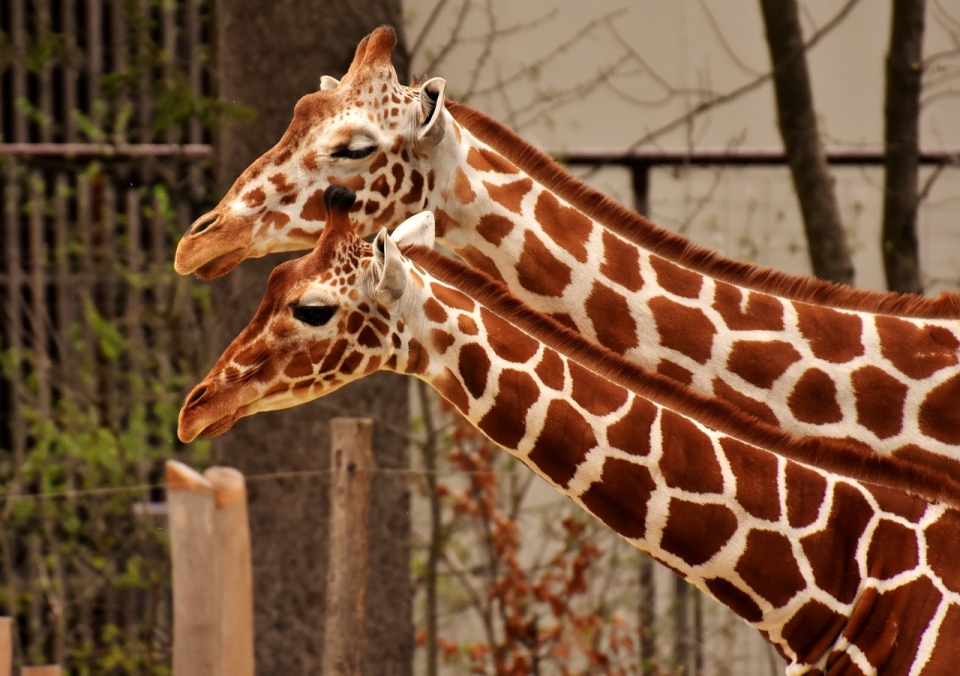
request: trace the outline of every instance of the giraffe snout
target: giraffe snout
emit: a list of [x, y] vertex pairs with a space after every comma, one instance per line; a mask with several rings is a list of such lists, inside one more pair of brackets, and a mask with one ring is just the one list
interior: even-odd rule
[[206, 230], [219, 220], [220, 215], [217, 211], [212, 211], [200, 217], [193, 223], [188, 231], [187, 236], [193, 236], [198, 235]]
[[184, 402], [183, 409], [194, 408], [200, 406], [208, 400], [215, 390], [214, 385], [204, 382], [195, 387]]

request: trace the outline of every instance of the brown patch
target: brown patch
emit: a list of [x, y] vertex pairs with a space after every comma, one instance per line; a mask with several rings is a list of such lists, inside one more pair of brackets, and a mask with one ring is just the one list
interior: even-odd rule
[[433, 346], [440, 354], [444, 354], [455, 341], [455, 337], [448, 332], [437, 329], [432, 329], [430, 332], [430, 339]]
[[499, 155], [485, 148], [478, 149], [471, 147], [468, 153], [467, 160], [468, 164], [479, 171], [492, 171], [503, 174], [512, 174], [519, 173], [517, 167]]
[[601, 235], [604, 249], [604, 258], [599, 271], [612, 281], [635, 293], [643, 286], [643, 280], [640, 273], [639, 249], [635, 246], [620, 238], [608, 230], [604, 230]]
[[391, 167], [391, 173], [394, 179], [393, 191], [398, 192], [403, 182], [405, 175], [404, 165], [398, 162]]
[[361, 312], [354, 311], [349, 316], [347, 320], [346, 327], [347, 332], [352, 334], [358, 331], [364, 323], [364, 316]]
[[955, 335], [945, 327], [923, 325], [918, 327], [913, 323], [889, 316], [876, 316], [874, 320], [879, 336], [882, 356], [888, 360], [900, 371], [911, 378], [918, 379], [927, 378], [943, 368], [958, 365], [957, 352], [960, 346]]
[[592, 428], [585, 418], [572, 406], [563, 399], [554, 399], [550, 404], [547, 410], [543, 428], [528, 458], [542, 472], [560, 487], [565, 489], [589, 451], [598, 445]]
[[865, 350], [862, 341], [863, 322], [859, 316], [837, 311], [830, 308], [811, 305], [804, 303], [793, 303], [798, 316], [798, 326], [801, 333], [807, 340], [813, 354], [820, 359], [833, 363], [845, 363], [863, 354]]
[[648, 502], [656, 484], [646, 467], [617, 458], [607, 458], [604, 463], [601, 480], [593, 483], [579, 498], [587, 509], [612, 529], [624, 537], [637, 539], [644, 538], [646, 532], [645, 523]]
[[881, 510], [888, 513], [894, 514], [914, 523], [919, 523], [929, 504], [924, 500], [908, 494], [900, 490], [880, 485], [866, 483], [862, 486], [869, 491], [876, 500]]
[[570, 267], [556, 258], [532, 231], [528, 230], [524, 234], [524, 246], [516, 268], [519, 283], [525, 289], [541, 296], [554, 297], [561, 297], [565, 288], [570, 284], [572, 277], [572, 272]]
[[441, 303], [451, 308], [463, 311], [472, 311], [475, 305], [474, 301], [467, 295], [451, 287], [435, 283], [431, 283], [431, 289], [435, 297], [439, 299]]
[[573, 361], [568, 361], [568, 368], [572, 382], [571, 398], [584, 409], [593, 415], [602, 416], [607, 415], [621, 408], [627, 401], [629, 394], [627, 390], [585, 368]]
[[648, 303], [657, 326], [660, 345], [677, 351], [704, 365], [710, 358], [716, 328], [702, 310], [685, 306], [665, 297], [659, 296], [650, 299]]
[[427, 351], [417, 339], [411, 337], [407, 348], [408, 352], [407, 365], [404, 373], [414, 375], [424, 373], [428, 368], [430, 361], [430, 357]]
[[[877, 595], [869, 612], [864, 615], [856, 635], [850, 640], [861, 649], [870, 663], [879, 667], [879, 673], [894, 676], [905, 676], [910, 672], [916, 657], [923, 634], [938, 609], [943, 596], [928, 578], [922, 577], [894, 589]], [[956, 665], [951, 669], [943, 673], [956, 673]], [[924, 670], [925, 674], [937, 673]]]
[[357, 175], [349, 178], [333, 177], [329, 179], [330, 184], [339, 185], [349, 188], [354, 191], [361, 191], [365, 186], [365, 179], [362, 175]]
[[560, 324], [578, 333], [581, 332], [576, 322], [571, 315], [561, 312], [548, 314], [550, 315], [547, 315]]
[[535, 370], [536, 375], [545, 386], [558, 391], [564, 389], [565, 379], [565, 372], [564, 361], [553, 349], [545, 348], [540, 361]]
[[317, 161], [318, 155], [318, 151], [314, 150], [310, 150], [304, 155], [301, 161], [304, 167], [309, 171], [315, 171], [320, 167]]
[[360, 333], [357, 339], [358, 344], [373, 349], [383, 347], [379, 335], [369, 326], [365, 326], [363, 330]]
[[935, 645], [928, 661], [924, 668], [923, 674], [950, 674], [955, 672], [960, 661], [960, 642], [954, 638], [960, 634], [960, 607], [951, 604], [942, 620]]
[[659, 286], [665, 290], [678, 296], [694, 299], [699, 297], [700, 290], [702, 286], [703, 278], [700, 274], [679, 266], [656, 255], [650, 255], [650, 262], [656, 274]]
[[797, 656], [797, 661], [804, 665], [818, 661], [837, 639], [848, 619], [817, 600], [810, 600], [799, 609], [784, 626], [781, 632], [782, 637]]
[[346, 339], [339, 339], [327, 353], [323, 361], [320, 366], [319, 373], [324, 374], [333, 371], [340, 362], [349, 344]]
[[435, 298], [429, 297], [423, 305], [424, 313], [428, 320], [434, 323], [441, 323], [446, 322], [448, 315], [447, 311], [444, 308]]
[[390, 223], [393, 218], [396, 205], [395, 202], [390, 202], [379, 216], [375, 217], [373, 224], [374, 228], [382, 227]]
[[960, 461], [950, 457], [928, 451], [914, 444], [909, 444], [893, 450], [893, 455], [913, 464], [925, 466], [955, 480], [960, 482]]
[[481, 307], [480, 311], [482, 323], [486, 329], [488, 343], [499, 358], [514, 363], [525, 363], [535, 356], [540, 346], [539, 342], [505, 320], [491, 312], [486, 307]]
[[787, 401], [789, 407], [794, 416], [800, 421], [815, 424], [837, 423], [843, 419], [843, 414], [836, 397], [836, 387], [832, 378], [822, 370], [815, 368], [811, 368], [806, 371], [797, 382]]
[[325, 221], [326, 217], [326, 213], [323, 198], [324, 189], [318, 189], [306, 200], [300, 214], [301, 219], [309, 221]]
[[658, 412], [657, 407], [648, 400], [635, 395], [629, 411], [618, 421], [607, 428], [607, 443], [611, 446], [637, 456], [648, 456], [651, 446], [651, 431]]
[[960, 375], [955, 375], [931, 391], [921, 404], [919, 414], [919, 428], [923, 434], [942, 442], [955, 445], [960, 443], [960, 381]]
[[540, 395], [539, 387], [532, 377], [525, 373], [512, 369], [505, 369], [500, 374], [497, 385], [497, 393], [494, 405], [476, 425], [495, 442], [509, 450], [515, 450], [526, 433], [526, 414], [530, 407], [536, 402]]
[[585, 303], [586, 312], [593, 325], [598, 341], [604, 346], [620, 354], [638, 346], [636, 324], [630, 313], [630, 308], [624, 296], [596, 280]]
[[778, 484], [778, 464], [776, 456], [772, 453], [762, 451], [733, 438], [724, 436], [719, 441], [736, 481], [736, 500], [748, 513], [759, 519], [774, 522], [779, 520], [781, 512]]
[[930, 567], [948, 589], [956, 593], [960, 593], [960, 568], [957, 564], [957, 558], [960, 551], [960, 512], [954, 509], [949, 509], [935, 522], [926, 528], [924, 535], [926, 543], [926, 559]]
[[360, 352], [351, 352], [344, 360], [340, 367], [339, 371], [346, 375], [352, 374], [361, 363], [366, 356]]
[[297, 184], [287, 182], [286, 176], [281, 173], [277, 173], [268, 177], [268, 181], [273, 184], [276, 191], [280, 194], [284, 194], [295, 190]]
[[488, 214], [481, 217], [475, 230], [486, 240], [497, 246], [501, 244], [503, 239], [513, 230], [514, 224], [511, 220], [498, 214]]
[[279, 230], [290, 221], [290, 216], [282, 212], [276, 211], [269, 211], [263, 216], [262, 223], [264, 228], [271, 226]]
[[[386, 336], [389, 331], [389, 325], [377, 317], [370, 317], [369, 322], [380, 334]], [[402, 321], [398, 321], [397, 325], [397, 329], [401, 334], [404, 330], [404, 325]]]
[[766, 404], [743, 394], [718, 377], [711, 382], [714, 395], [733, 404], [736, 408], [762, 421], [778, 427], [779, 422], [773, 410]]
[[390, 188], [386, 175], [380, 175], [375, 179], [371, 185], [370, 191], [377, 192], [386, 198], [390, 192]]
[[423, 193], [424, 179], [422, 174], [417, 171], [412, 171], [411, 176], [411, 189], [400, 199], [401, 203], [409, 205], [410, 204], [418, 203], [422, 199]]
[[471, 245], [457, 250], [457, 253], [471, 266], [476, 268], [482, 272], [496, 280], [503, 282], [503, 277], [495, 262], [490, 258]]
[[672, 498], [668, 506], [668, 517], [660, 545], [664, 550], [677, 556], [691, 566], [701, 565], [715, 556], [737, 530], [737, 519], [734, 513], [725, 506], [713, 504], [698, 504]]
[[462, 204], [468, 204], [472, 202], [476, 199], [476, 195], [471, 186], [468, 178], [465, 173], [461, 168], [457, 168], [454, 179], [454, 194], [457, 200]]
[[305, 352], [301, 352], [294, 356], [284, 369], [284, 374], [287, 378], [294, 379], [304, 378], [313, 375], [314, 363], [309, 354]]
[[785, 480], [787, 515], [789, 525], [797, 529], [807, 527], [816, 521], [823, 506], [827, 488], [826, 479], [820, 474], [795, 462], [787, 461], [785, 472]]
[[660, 468], [665, 481], [668, 486], [695, 493], [706, 494], [723, 492], [723, 479], [720, 467], [712, 441], [709, 436], [694, 424], [691, 420], [665, 408], [662, 413], [660, 425], [661, 429], [663, 454], [659, 462]]
[[484, 394], [491, 364], [487, 351], [484, 347], [476, 343], [469, 343], [460, 347], [458, 362], [458, 369], [461, 377], [467, 389], [474, 399], [479, 399]]
[[[873, 509], [858, 491], [846, 483], [838, 483], [834, 488], [834, 497], [831, 512], [823, 529], [802, 538], [800, 542], [810, 564], [817, 586], [843, 603], [851, 603], [855, 597], [861, 580], [857, 560], [857, 548], [866, 527], [874, 513]], [[792, 498], [788, 491], [788, 502]]]
[[735, 570], [754, 592], [770, 603], [775, 608], [781, 607], [807, 586], [794, 555], [790, 541], [786, 536], [780, 533], [762, 530], [752, 530], [747, 537], [745, 550], [737, 562]]
[[746, 306], [742, 307], [743, 291], [737, 287], [727, 283], [716, 281], [713, 308], [721, 315], [729, 329], [736, 331], [764, 330], [771, 331], [782, 331], [784, 327], [783, 313], [784, 309], [781, 301], [775, 297], [756, 292], [749, 292]]
[[368, 216], [373, 214], [379, 210], [381, 205], [379, 201], [371, 199], [364, 202], [364, 213]]
[[534, 216], [548, 236], [559, 246], [568, 252], [577, 260], [582, 263], [586, 263], [588, 256], [586, 246], [593, 228], [592, 221], [574, 208], [560, 204], [556, 197], [548, 191], [545, 190], [539, 195], [535, 209]]
[[870, 576], [881, 580], [888, 579], [902, 572], [913, 569], [919, 564], [919, 548], [916, 533], [912, 530], [898, 523], [885, 519], [881, 519], [874, 530], [869, 546], [867, 556], [867, 571]]
[[467, 335], [476, 335], [479, 333], [479, 329], [473, 318], [467, 315], [459, 315], [457, 321], [458, 329], [463, 333]]
[[769, 390], [789, 367], [801, 359], [801, 355], [790, 343], [783, 341], [736, 341], [732, 348], [726, 364], [729, 370], [755, 386]]
[[248, 208], [254, 208], [260, 206], [265, 201], [266, 197], [265, 191], [261, 188], [257, 187], [247, 192], [241, 198]]
[[388, 161], [387, 154], [381, 150], [371, 164], [368, 170], [370, 174], [374, 174], [379, 171], [386, 166]]
[[520, 180], [500, 186], [491, 184], [485, 181], [483, 183], [490, 198], [494, 201], [500, 204], [510, 211], [519, 214], [521, 211], [521, 203], [526, 194], [529, 193], [533, 186], [532, 179], [525, 178]]
[[726, 579], [719, 578], [705, 579], [705, 584], [716, 599], [728, 607], [748, 622], [755, 623], [763, 619], [763, 612], [748, 594], [738, 588]]
[[854, 372], [851, 377], [854, 392], [858, 423], [872, 432], [881, 440], [898, 434], [902, 428], [904, 406], [908, 387], [878, 367], [867, 365]]
[[663, 375], [683, 384], [688, 385], [692, 383], [693, 377], [693, 372], [667, 359], [661, 359], [657, 366], [657, 373]]

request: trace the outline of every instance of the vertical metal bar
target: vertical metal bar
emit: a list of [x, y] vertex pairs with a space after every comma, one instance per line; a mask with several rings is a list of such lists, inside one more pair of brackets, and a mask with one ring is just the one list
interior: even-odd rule
[[631, 179], [634, 196], [634, 207], [637, 212], [645, 216], [649, 216], [649, 178], [651, 165], [644, 162], [636, 162], [631, 165]]
[[42, 174], [35, 170], [29, 175], [30, 203], [29, 228], [31, 319], [33, 339], [34, 366], [37, 384], [37, 402], [38, 412], [43, 419], [49, 418], [51, 404], [49, 342], [48, 333], [48, 315], [46, 303], [46, 246], [44, 228], [44, 215], [46, 204], [45, 186]]
[[87, 52], [86, 59], [88, 78], [89, 109], [88, 114], [91, 123], [98, 128], [102, 128], [103, 122], [99, 110], [98, 103], [101, 99], [101, 81], [103, 69], [103, 13], [102, 0], [87, 0]]
[[[177, 50], [178, 37], [177, 14], [181, 3], [161, 3], [161, 19], [163, 47], [166, 57], [166, 68], [163, 76], [168, 87], [172, 85], [174, 74], [182, 62]], [[167, 143], [180, 143], [183, 137], [182, 128], [170, 124], [164, 132]]]
[[[42, 119], [40, 123], [40, 141], [50, 143], [53, 139], [54, 124], [53, 109], [53, 84], [52, 80], [53, 60], [47, 57], [41, 67], [39, 77], [39, 110], [42, 115]], [[34, 2], [37, 40], [49, 40], [51, 29], [49, 0]]]
[[[132, 22], [131, 30], [135, 43], [135, 48], [139, 61], [138, 65], [139, 75], [138, 79], [137, 108], [138, 136], [141, 143], [150, 143], [154, 136], [152, 125], [152, 85], [153, 75], [152, 68], [145, 65], [154, 63], [155, 56], [151, 52], [156, 48], [152, 39], [151, 28], [152, 19], [151, 14], [152, 0], [137, 0], [136, 7], [136, 15]], [[175, 3], [160, 3], [161, 7], [165, 5], [175, 5]]]
[[[193, 96], [202, 96], [202, 51], [205, 47], [201, 41], [201, 21], [199, 0], [186, 0], [185, 39], [188, 78]], [[202, 130], [199, 120], [194, 117], [189, 121], [189, 143], [202, 143]]]
[[63, 125], [65, 142], [72, 143], [79, 141], [76, 116], [75, 112], [78, 107], [78, 98], [77, 91], [78, 87], [76, 57], [78, 50], [77, 28], [76, 21], [76, 0], [63, 0], [62, 8], [63, 16], [62, 20], [63, 32], [70, 57], [63, 65], [63, 106], [64, 114]]
[[[11, 65], [12, 77], [12, 93], [14, 101], [13, 120], [13, 130], [14, 142], [26, 142], [30, 141], [27, 116], [21, 108], [20, 101], [25, 100], [27, 95], [25, 59], [16, 57]], [[11, 11], [11, 23], [12, 41], [15, 54], [19, 56], [26, 53], [27, 36], [25, 22], [25, 0], [12, 0]]]
[[[115, 73], [124, 73], [130, 66], [129, 31], [128, 18], [126, 13], [124, 0], [111, 0], [111, 25], [113, 48], [113, 61], [111, 71]], [[118, 97], [116, 104], [115, 115], [117, 120], [124, 116], [128, 120], [134, 117], [130, 113], [131, 102], [128, 90], [123, 90]], [[114, 142], [119, 144], [128, 142], [127, 125], [115, 125], [112, 135]]]

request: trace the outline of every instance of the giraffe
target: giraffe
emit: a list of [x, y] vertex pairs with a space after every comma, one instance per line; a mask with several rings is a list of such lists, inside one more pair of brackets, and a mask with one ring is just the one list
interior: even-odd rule
[[360, 193], [354, 208], [362, 235], [371, 235], [429, 206], [436, 214], [438, 240], [475, 267], [505, 282], [515, 295], [633, 363], [681, 382], [697, 393], [725, 400], [756, 421], [801, 435], [847, 440], [869, 452], [898, 457], [911, 466], [960, 481], [960, 348], [960, 298], [946, 295], [933, 299], [854, 290], [730, 261], [658, 228], [567, 175], [547, 157], [481, 113], [445, 100], [445, 81], [434, 77], [413, 88], [400, 86], [389, 60], [396, 36], [383, 27], [361, 42], [349, 71], [341, 82], [325, 76], [320, 91], [306, 96], [296, 105], [293, 121], [281, 141], [244, 172], [214, 210], [197, 220], [177, 247], [176, 269], [208, 278], [226, 273], [245, 258], [275, 251], [312, 247], [324, 226], [323, 189], [329, 184], [342, 184]]
[[[327, 227], [312, 254], [277, 266], [256, 316], [184, 402], [178, 432], [182, 441], [225, 433], [240, 416], [297, 405], [322, 396], [381, 368], [421, 377], [460, 410], [472, 424], [617, 533], [735, 611], [776, 647], [788, 662], [787, 674], [954, 674], [960, 626], [960, 579], [954, 553], [960, 538], [960, 511], [946, 504], [927, 501], [892, 488], [860, 482], [802, 464], [721, 433], [600, 376], [511, 322], [512, 315], [435, 276], [399, 252], [433, 243], [433, 219], [429, 211], [406, 221], [390, 236], [384, 228], [370, 245], [353, 234], [347, 213], [354, 197], [347, 190], [329, 189]], [[500, 305], [535, 314], [496, 288]], [[570, 331], [564, 336], [574, 345], [587, 341]], [[545, 319], [540, 326], [545, 335], [556, 325]]]

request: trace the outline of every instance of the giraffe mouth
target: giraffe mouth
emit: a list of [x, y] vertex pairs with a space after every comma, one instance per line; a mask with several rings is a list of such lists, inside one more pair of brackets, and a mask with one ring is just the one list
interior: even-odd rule
[[223, 435], [232, 428], [240, 417], [236, 412], [223, 418], [209, 425], [199, 432], [197, 436], [211, 438]]
[[221, 255], [215, 258], [196, 269], [194, 273], [198, 278], [204, 281], [209, 281], [223, 276], [230, 272], [241, 262], [246, 258], [243, 248], [239, 248]]

